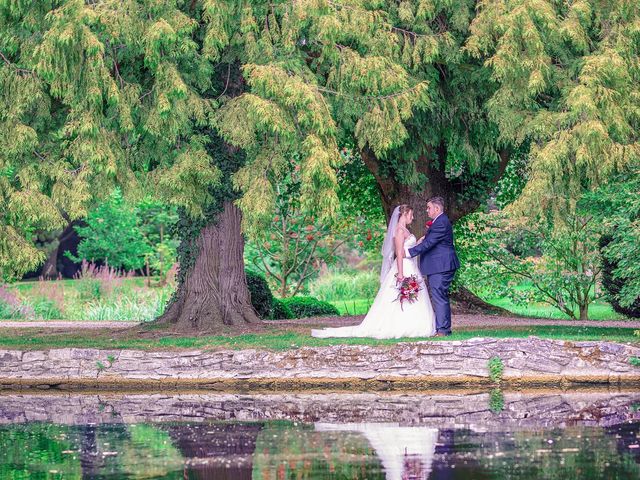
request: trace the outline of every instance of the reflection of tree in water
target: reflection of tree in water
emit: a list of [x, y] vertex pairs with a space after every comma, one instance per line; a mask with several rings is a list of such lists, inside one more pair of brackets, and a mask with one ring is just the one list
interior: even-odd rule
[[80, 445], [80, 450], [79, 454], [82, 473], [83, 478], [93, 478], [103, 469], [105, 457], [100, 454], [96, 434], [96, 425], [83, 425], [79, 427]]
[[[550, 479], [568, 479], [597, 480], [605, 478], [622, 479], [640, 478], [640, 466], [636, 462], [636, 457], [627, 449], [620, 448], [620, 438], [616, 439], [608, 430], [598, 427], [570, 427], [533, 431], [499, 432], [480, 433], [469, 431], [457, 431], [455, 435], [455, 449], [444, 457], [436, 458], [433, 478], [513, 479], [532, 480], [541, 478]], [[468, 470], [471, 462], [477, 462], [466, 476], [442, 476], [443, 472], [451, 472], [451, 465], [456, 465], [453, 471], [458, 472], [463, 468]]]
[[29, 423], [25, 424], [12, 424], [0, 426], [0, 479], [26, 479], [33, 478], [36, 472], [44, 472], [57, 471], [58, 475], [66, 479], [80, 479], [82, 474], [78, 456], [67, 453], [75, 449], [77, 445], [70, 433], [71, 427], [44, 423]]
[[606, 428], [608, 434], [613, 436], [616, 440], [617, 450], [620, 455], [626, 455], [632, 457], [635, 463], [640, 464], [640, 422], [634, 423], [625, 423]]
[[184, 474], [184, 479], [213, 480], [235, 480], [252, 479], [252, 459], [256, 446], [256, 440], [263, 427], [262, 423], [213, 423], [211, 424], [184, 424], [166, 425], [162, 427], [169, 435], [177, 448], [188, 462]]
[[[182, 479], [183, 458], [176, 450], [167, 434], [154, 426], [115, 424], [73, 426], [33, 423], [6, 426], [0, 429], [0, 444], [6, 447], [0, 449], [0, 479], [62, 478], [66, 480], [112, 478], [163, 478], [167, 480]], [[57, 473], [48, 476], [41, 473], [52, 471]]]
[[382, 466], [374, 451], [365, 438], [360, 433], [338, 432], [320, 432], [315, 430], [313, 425], [299, 424], [288, 422], [274, 422], [265, 425], [257, 439], [253, 465], [253, 480], [319, 479], [326, 478], [351, 479], [384, 480], [385, 476]]

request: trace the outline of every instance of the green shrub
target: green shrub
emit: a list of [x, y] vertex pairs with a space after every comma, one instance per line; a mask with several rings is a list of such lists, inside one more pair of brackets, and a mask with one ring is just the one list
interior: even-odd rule
[[57, 320], [65, 318], [54, 300], [48, 298], [42, 297], [38, 297], [32, 301], [31, 305], [35, 314], [36, 318], [47, 320]]
[[153, 296], [143, 301], [126, 297], [108, 301], [102, 300], [91, 302], [78, 312], [80, 319], [90, 321], [131, 321], [144, 322], [151, 321], [157, 317], [159, 312], [163, 311], [163, 306], [161, 296]]
[[247, 283], [251, 298], [251, 302], [255, 310], [261, 318], [269, 318], [272, 314], [274, 298], [270, 289], [264, 277], [252, 271], [245, 271], [246, 275]]
[[312, 297], [292, 297], [281, 300], [293, 312], [293, 318], [300, 318], [320, 316], [338, 316], [339, 312], [336, 307], [328, 303]]
[[362, 298], [374, 298], [380, 286], [379, 272], [375, 271], [365, 271], [363, 272], [331, 272], [315, 280], [310, 284], [309, 289], [312, 296], [324, 301], [347, 300]]
[[290, 319], [295, 318], [295, 316], [291, 309], [282, 301], [276, 298], [273, 298], [272, 309], [271, 313], [269, 317], [271, 319]]
[[495, 388], [491, 390], [489, 400], [489, 407], [492, 412], [497, 414], [504, 410], [504, 397], [503, 393], [500, 388]]
[[18, 319], [22, 318], [18, 309], [1, 300], [0, 301], [0, 320], [7, 320]]
[[502, 360], [499, 356], [494, 356], [488, 361], [487, 365], [489, 372], [491, 380], [496, 383], [500, 383], [501, 382], [504, 369], [504, 364]]
[[627, 306], [623, 306], [620, 301], [621, 293], [624, 288], [631, 280], [630, 276], [617, 276], [613, 274], [619, 267], [619, 263], [616, 259], [606, 255], [606, 251], [615, 238], [611, 235], [603, 235], [600, 239], [600, 255], [602, 263], [602, 285], [607, 294], [607, 299], [615, 311], [626, 316], [636, 318], [640, 318], [640, 296], [637, 297], [634, 302]]

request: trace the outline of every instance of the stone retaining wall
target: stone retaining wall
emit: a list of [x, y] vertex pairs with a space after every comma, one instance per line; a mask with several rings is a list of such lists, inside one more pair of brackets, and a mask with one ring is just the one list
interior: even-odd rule
[[270, 388], [349, 387], [378, 388], [444, 385], [491, 385], [488, 362], [493, 357], [499, 357], [504, 365], [503, 383], [515, 385], [523, 384], [596, 383], [625, 384], [640, 383], [640, 368], [631, 364], [631, 357], [640, 357], [640, 346], [605, 342], [572, 342], [531, 338], [503, 339], [479, 338], [463, 341], [449, 341], [402, 343], [391, 346], [348, 346], [306, 347], [284, 351], [250, 350], [224, 351], [186, 350], [158, 351], [81, 349], [73, 348], [36, 351], [0, 350], [0, 384], [6, 388], [19, 386], [96, 387], [201, 386], [207, 388], [265, 387]]
[[303, 422], [352, 423], [369, 422], [378, 423], [393, 422], [402, 424], [443, 428], [469, 427], [487, 430], [510, 428], [541, 428], [575, 426], [609, 426], [631, 421], [640, 421], [640, 392], [566, 392], [506, 392], [501, 395], [499, 410], [492, 402], [492, 393], [457, 394], [447, 393], [376, 393], [280, 394], [260, 395], [219, 393], [133, 394], [103, 393], [99, 395], [81, 394], [68, 395], [54, 394], [0, 394], [0, 424], [35, 422], [50, 422], [60, 424], [98, 424], [164, 422], [203, 422], [223, 420], [250, 422], [273, 420], [286, 420]]

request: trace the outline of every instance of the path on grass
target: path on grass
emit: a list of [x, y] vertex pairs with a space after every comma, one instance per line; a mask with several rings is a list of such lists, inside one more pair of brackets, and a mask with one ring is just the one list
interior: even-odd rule
[[[495, 327], [542, 326], [574, 326], [597, 327], [612, 327], [640, 329], [640, 320], [614, 320], [600, 321], [596, 320], [582, 321], [499, 316], [474, 314], [453, 315], [452, 322], [453, 329], [459, 328], [472, 329]], [[125, 329], [138, 325], [138, 322], [108, 321], [0, 321], [0, 328], [40, 328], [63, 329]], [[319, 317], [303, 319], [273, 321], [272, 324], [282, 326], [286, 325], [315, 327], [322, 326], [334, 327], [339, 326], [355, 325], [361, 322], [364, 316], [347, 317]]]

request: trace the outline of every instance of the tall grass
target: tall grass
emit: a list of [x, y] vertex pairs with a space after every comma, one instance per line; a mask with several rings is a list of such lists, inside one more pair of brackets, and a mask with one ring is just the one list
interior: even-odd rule
[[113, 295], [87, 302], [78, 302], [68, 309], [67, 318], [71, 320], [102, 321], [132, 321], [143, 322], [150, 321], [162, 314], [173, 291], [173, 285], [162, 288], [153, 288], [133, 286], [119, 290], [119, 295]]
[[0, 285], [0, 319], [29, 320], [72, 320], [149, 321], [162, 314], [175, 286], [174, 281], [161, 288], [144, 286], [144, 279], [131, 277], [130, 273], [120, 272], [107, 266], [99, 267], [85, 263], [81, 272], [74, 280], [59, 280], [46, 281], [41, 278], [38, 282], [21, 282], [15, 285], [7, 286]]
[[35, 312], [32, 306], [25, 304], [18, 294], [7, 286], [0, 283], [0, 319], [8, 320], [21, 319], [28, 319], [35, 318]]
[[315, 297], [321, 300], [331, 302], [337, 305], [343, 301], [352, 301], [356, 299], [374, 299], [380, 286], [379, 272], [375, 271], [357, 271], [353, 272], [341, 271], [330, 271], [329, 273], [313, 281], [309, 286], [311, 296]]

